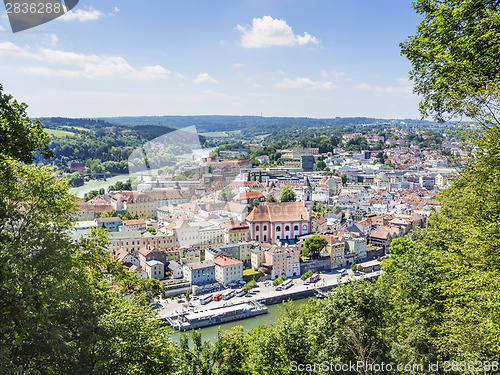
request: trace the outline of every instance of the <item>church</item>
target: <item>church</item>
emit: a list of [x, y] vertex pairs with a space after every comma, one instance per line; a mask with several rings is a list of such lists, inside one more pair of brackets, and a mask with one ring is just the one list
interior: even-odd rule
[[311, 233], [311, 224], [312, 190], [308, 179], [306, 178], [303, 189], [302, 201], [298, 202], [270, 202], [264, 205], [256, 205], [246, 219], [250, 229], [250, 233], [251, 239], [261, 242], [275, 243], [281, 240], [296, 240], [299, 236]]

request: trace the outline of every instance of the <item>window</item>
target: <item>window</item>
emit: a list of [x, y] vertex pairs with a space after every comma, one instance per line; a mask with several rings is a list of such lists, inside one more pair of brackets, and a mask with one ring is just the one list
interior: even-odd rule
[[290, 229], [291, 228], [287, 225], [285, 228], [285, 231], [289, 231]]
[[294, 227], [294, 231], [298, 231], [299, 229], [298, 225], [295, 225]]
[[264, 225], [263, 228], [264, 231], [267, 231], [267, 225]]
[[259, 231], [260, 227], [259, 229], [259, 225], [258, 224], [255, 228], [256, 231]]
[[277, 226], [276, 229], [277, 232], [280, 232], [281, 231], [281, 227], [279, 226]]

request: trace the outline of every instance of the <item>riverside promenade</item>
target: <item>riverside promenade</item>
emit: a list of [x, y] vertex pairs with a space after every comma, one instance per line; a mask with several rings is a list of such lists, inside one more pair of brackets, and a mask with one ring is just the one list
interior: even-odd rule
[[184, 299], [157, 299], [158, 307], [157, 311], [158, 315], [158, 319], [163, 319], [169, 316], [175, 316], [184, 312], [195, 312], [211, 310], [217, 308], [247, 302], [251, 300], [260, 301], [267, 305], [277, 304], [283, 301], [301, 299], [311, 297], [315, 295], [317, 289], [323, 292], [327, 292], [335, 288], [340, 284], [349, 282], [355, 279], [375, 280], [380, 275], [380, 271], [362, 272], [355, 274], [349, 269], [342, 278], [338, 271], [320, 272], [320, 280], [312, 284], [306, 284], [299, 277], [291, 278], [293, 282], [290, 288], [283, 290], [276, 290], [271, 281], [257, 282], [258, 286], [250, 291], [247, 295], [240, 297], [235, 296], [227, 300], [213, 301], [204, 305], [200, 304], [200, 300], [195, 297], [189, 303]]

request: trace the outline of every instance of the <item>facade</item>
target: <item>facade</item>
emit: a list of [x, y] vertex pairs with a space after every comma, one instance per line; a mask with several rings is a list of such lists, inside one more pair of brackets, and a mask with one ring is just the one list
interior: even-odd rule
[[188, 281], [193, 285], [203, 285], [210, 284], [215, 282], [215, 263], [211, 260], [205, 260], [205, 261], [190, 263], [183, 265], [183, 278]]
[[124, 232], [112, 232], [109, 238], [110, 243], [108, 247], [111, 252], [117, 251], [118, 249], [122, 248], [134, 255], [137, 255], [140, 248], [148, 246], [166, 248], [178, 246], [172, 231], [161, 232], [157, 231], [155, 235], [149, 232], [131, 231], [126, 231]]
[[251, 236], [250, 229], [249, 225], [245, 223], [233, 224], [235, 223], [229, 223], [227, 224], [225, 223], [221, 225], [224, 231], [224, 243], [239, 242], [249, 241]]
[[146, 267], [146, 263], [152, 260], [160, 261], [164, 264], [166, 261], [166, 257], [165, 252], [164, 252], [157, 248], [149, 246], [148, 246], [141, 248], [139, 251], [139, 260], [141, 267], [145, 269]]
[[192, 222], [187, 224], [193, 227], [198, 227], [198, 236], [199, 240], [198, 247], [203, 250], [212, 246], [216, 246], [224, 242], [224, 229], [207, 221], [201, 222]]
[[144, 219], [141, 219], [137, 220], [127, 220], [123, 221], [122, 226], [127, 230], [140, 231], [142, 232], [146, 230], [146, 223]]
[[138, 259], [130, 254], [129, 252], [124, 249], [119, 249], [118, 251], [114, 253], [115, 256], [117, 260], [125, 264], [126, 263], [132, 264], [138, 266], [136, 267], [140, 267], [140, 263]]
[[179, 251], [179, 257], [181, 264], [195, 262], [199, 262], [201, 259], [201, 254], [200, 249], [196, 248], [192, 248], [188, 247], [189, 248], [180, 248]]
[[262, 242], [273, 243], [282, 239], [298, 239], [299, 236], [310, 233], [310, 217], [303, 202], [275, 202], [262, 205], [256, 206], [247, 217], [247, 221], [249, 225], [251, 234], [251, 239]]
[[361, 262], [366, 260], [367, 256], [367, 241], [363, 238], [355, 238], [351, 236], [351, 237], [346, 239], [347, 248], [349, 253], [354, 253], [354, 262], [357, 263]]
[[175, 261], [170, 261], [167, 267], [168, 271], [171, 273], [173, 278], [175, 279], [179, 279], [183, 277], [183, 268], [180, 264]]
[[224, 285], [240, 281], [243, 277], [243, 262], [231, 257], [223, 255], [219, 255], [212, 260], [215, 264], [215, 279], [219, 282]]
[[101, 227], [111, 232], [118, 232], [119, 230], [120, 225], [122, 225], [122, 219], [118, 217], [107, 217], [103, 218], [99, 218], [95, 220], [97, 224], [97, 225], [100, 229]]
[[282, 275], [289, 277], [300, 275], [300, 250], [295, 247], [286, 247], [274, 246], [264, 251], [264, 257], [265, 261], [262, 266], [267, 269], [270, 274], [272, 279], [274, 279]]
[[301, 158], [301, 167], [304, 172], [310, 172], [314, 171], [315, 161], [315, 159], [313, 155], [302, 155]]
[[331, 234], [322, 235], [322, 237], [327, 239], [328, 243], [324, 251], [330, 256], [330, 268], [336, 268], [344, 266], [346, 261], [345, 259], [346, 243], [342, 237]]
[[159, 280], [164, 278], [164, 263], [161, 262], [156, 260], [151, 260], [146, 262], [145, 266], [145, 270], [149, 278], [153, 279], [157, 279]]

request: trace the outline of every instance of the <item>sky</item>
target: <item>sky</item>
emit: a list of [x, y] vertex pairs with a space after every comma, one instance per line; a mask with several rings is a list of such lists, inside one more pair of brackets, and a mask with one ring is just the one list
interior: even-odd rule
[[406, 0], [210, 0], [142, 0], [81, 0], [75, 8], [59, 18], [29, 30], [12, 33], [5, 9], [0, 3], [0, 81], [3, 91], [28, 104], [28, 115], [35, 117], [53, 116], [84, 117], [169, 115], [243, 115], [327, 118], [361, 116], [383, 118], [421, 118], [418, 109], [419, 97], [412, 93], [412, 84], [407, 77], [412, 65], [400, 54], [399, 44], [415, 33], [421, 19], [411, 7], [411, 2]]

